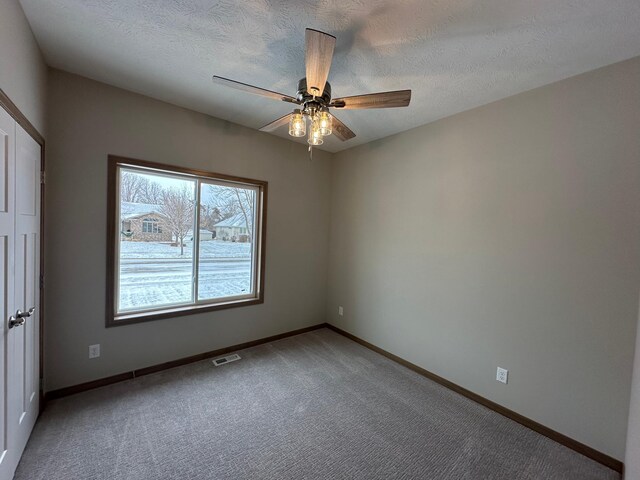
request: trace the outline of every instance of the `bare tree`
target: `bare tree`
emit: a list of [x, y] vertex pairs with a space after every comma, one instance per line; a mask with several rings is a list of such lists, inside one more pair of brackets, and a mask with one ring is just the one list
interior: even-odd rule
[[193, 225], [194, 210], [193, 191], [186, 186], [181, 189], [167, 189], [163, 191], [160, 210], [159, 213], [165, 217], [167, 225], [172, 232], [180, 246], [180, 255], [184, 255], [184, 241], [189, 231]]
[[215, 197], [215, 202], [221, 213], [222, 219], [226, 219], [232, 217], [238, 213], [239, 211], [238, 205], [235, 196], [234, 189], [230, 187], [224, 187], [220, 186], [216, 188]]
[[140, 202], [140, 198], [142, 190], [142, 185], [146, 180], [142, 177], [134, 173], [124, 172], [121, 177], [120, 188], [121, 186], [121, 200], [127, 202]]
[[253, 190], [234, 188], [235, 193], [238, 205], [244, 217], [247, 230], [252, 236], [253, 232], [253, 214], [255, 194]]
[[249, 218], [253, 216], [254, 194], [252, 190], [242, 188], [221, 186], [209, 186], [211, 190], [208, 196], [210, 204], [218, 208], [222, 219], [226, 219], [236, 215], [242, 212], [247, 220], [247, 227], [250, 227], [252, 222]]
[[163, 195], [164, 189], [159, 183], [145, 179], [143, 177], [143, 181], [140, 190], [140, 202], [150, 204], [159, 205], [163, 200]]
[[130, 172], [123, 172], [121, 179], [121, 200], [126, 202], [154, 204], [161, 204], [163, 197], [163, 188], [159, 183], [152, 181], [141, 175]]
[[207, 185], [208, 189], [201, 199], [203, 203], [200, 214], [201, 218], [201, 224], [210, 230], [214, 229], [215, 224], [221, 221], [238, 215], [242, 215], [246, 229], [252, 237], [254, 227], [253, 222], [255, 199], [255, 193], [253, 190], [244, 188], [218, 185]]
[[200, 204], [200, 223], [202, 227], [213, 232], [215, 224], [222, 220], [223, 218], [219, 208], [217, 206], [206, 204]]

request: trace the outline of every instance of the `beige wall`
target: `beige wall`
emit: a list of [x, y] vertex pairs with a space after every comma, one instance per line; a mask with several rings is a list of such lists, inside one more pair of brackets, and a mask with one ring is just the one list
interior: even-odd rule
[[[560, 82], [332, 156], [318, 151], [311, 163], [303, 146], [60, 71], [51, 71], [49, 87], [47, 202], [46, 245], [46, 391], [317, 323], [328, 321], [492, 400], [622, 460], [624, 453], [640, 283], [640, 90], [640, 58]], [[110, 329], [104, 329], [106, 157], [109, 153], [177, 164], [270, 181], [266, 300], [263, 305]], [[505, 386], [494, 380], [496, 365], [510, 369], [510, 383]], [[100, 342], [103, 356], [89, 361], [87, 346]], [[345, 306], [345, 317], [337, 316], [337, 305]], [[297, 239], [290, 235], [291, 224], [297, 225]]]
[[[631, 384], [640, 260], [640, 59], [635, 59], [560, 82], [336, 155], [331, 180], [331, 155], [319, 152], [310, 163], [303, 146], [55, 70], [49, 84], [49, 122], [45, 121], [47, 69], [18, 0], [0, 2], [0, 86], [41, 133], [49, 133], [47, 203], [46, 243], [46, 391], [329, 320], [347, 330], [505, 406], [621, 459], [624, 453], [629, 397], [632, 393], [627, 444], [627, 479], [640, 476], [637, 460], [640, 443], [640, 353], [636, 353], [633, 393]], [[110, 153], [178, 164], [270, 181], [266, 301], [263, 305], [110, 329], [104, 329], [106, 154]], [[327, 200], [331, 195], [332, 210], [328, 313], [325, 318], [328, 213]], [[497, 364], [511, 370], [507, 387], [494, 381]], [[100, 342], [103, 356], [89, 361], [86, 346]], [[297, 239], [288, 234], [291, 223], [297, 225]], [[337, 305], [345, 306], [345, 317], [337, 316]]]
[[[305, 146], [53, 69], [50, 73], [46, 201], [48, 206], [46, 220], [46, 313], [45, 374], [47, 391], [307, 326], [325, 321], [329, 215], [330, 155], [318, 151], [310, 162]], [[139, 324], [105, 329], [105, 285], [107, 153], [179, 165], [269, 181], [265, 304]], [[88, 346], [95, 343], [102, 345], [101, 358], [88, 360]]]
[[[640, 281], [640, 57], [463, 113], [419, 128], [337, 154], [333, 169], [328, 321], [364, 339], [513, 410], [622, 460], [624, 453]], [[509, 385], [495, 382], [496, 366], [509, 369]], [[338, 305], [344, 306], [344, 317], [337, 316]]]
[[0, 56], [0, 87], [11, 99], [41, 134], [45, 135], [45, 99], [47, 68], [25, 16], [17, 0], [1, 0], [0, 5], [0, 47], [2, 52]]
[[625, 460], [625, 478], [629, 480], [640, 479], [640, 316], [636, 336], [635, 358], [634, 361], [632, 387], [630, 403]]

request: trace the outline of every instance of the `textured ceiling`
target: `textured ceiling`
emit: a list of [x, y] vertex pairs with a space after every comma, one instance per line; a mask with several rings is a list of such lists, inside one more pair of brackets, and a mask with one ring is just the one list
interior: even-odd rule
[[[272, 0], [20, 0], [49, 65], [257, 129], [291, 110], [291, 105], [241, 93], [212, 83], [211, 76], [215, 74], [295, 96], [297, 80], [304, 76], [304, 28], [311, 27], [337, 36], [335, 55], [329, 78], [335, 97], [408, 88], [414, 90], [410, 108], [341, 112], [337, 114], [358, 136], [344, 143], [331, 136], [322, 148], [337, 151], [415, 127], [446, 116], [602, 66], [640, 55], [640, 0], [357, 0], [286, 1]], [[288, 138], [286, 127], [275, 133]]]

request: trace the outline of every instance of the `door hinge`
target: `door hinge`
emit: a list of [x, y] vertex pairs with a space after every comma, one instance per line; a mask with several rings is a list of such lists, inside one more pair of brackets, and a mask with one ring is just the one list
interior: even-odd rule
[[41, 290], [44, 289], [44, 275], [41, 275], [40, 278], [40, 288]]
[[40, 180], [41, 184], [45, 184], [45, 171], [41, 171]]

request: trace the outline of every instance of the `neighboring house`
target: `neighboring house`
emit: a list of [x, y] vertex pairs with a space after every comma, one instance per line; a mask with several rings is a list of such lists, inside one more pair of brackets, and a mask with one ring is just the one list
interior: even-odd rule
[[241, 212], [233, 216], [219, 222], [214, 225], [214, 231], [216, 239], [244, 242], [250, 241], [250, 232], [247, 226], [246, 218], [242, 212]]
[[166, 219], [160, 212], [161, 206], [157, 205], [127, 202], [121, 202], [121, 238], [125, 241], [172, 241], [172, 233], [166, 225]]
[[[206, 241], [215, 239], [215, 235], [212, 231], [205, 229], [201, 228], [199, 232], [199, 241]], [[193, 241], [193, 229], [192, 229], [187, 232], [187, 233], [185, 238], [190, 241]]]

